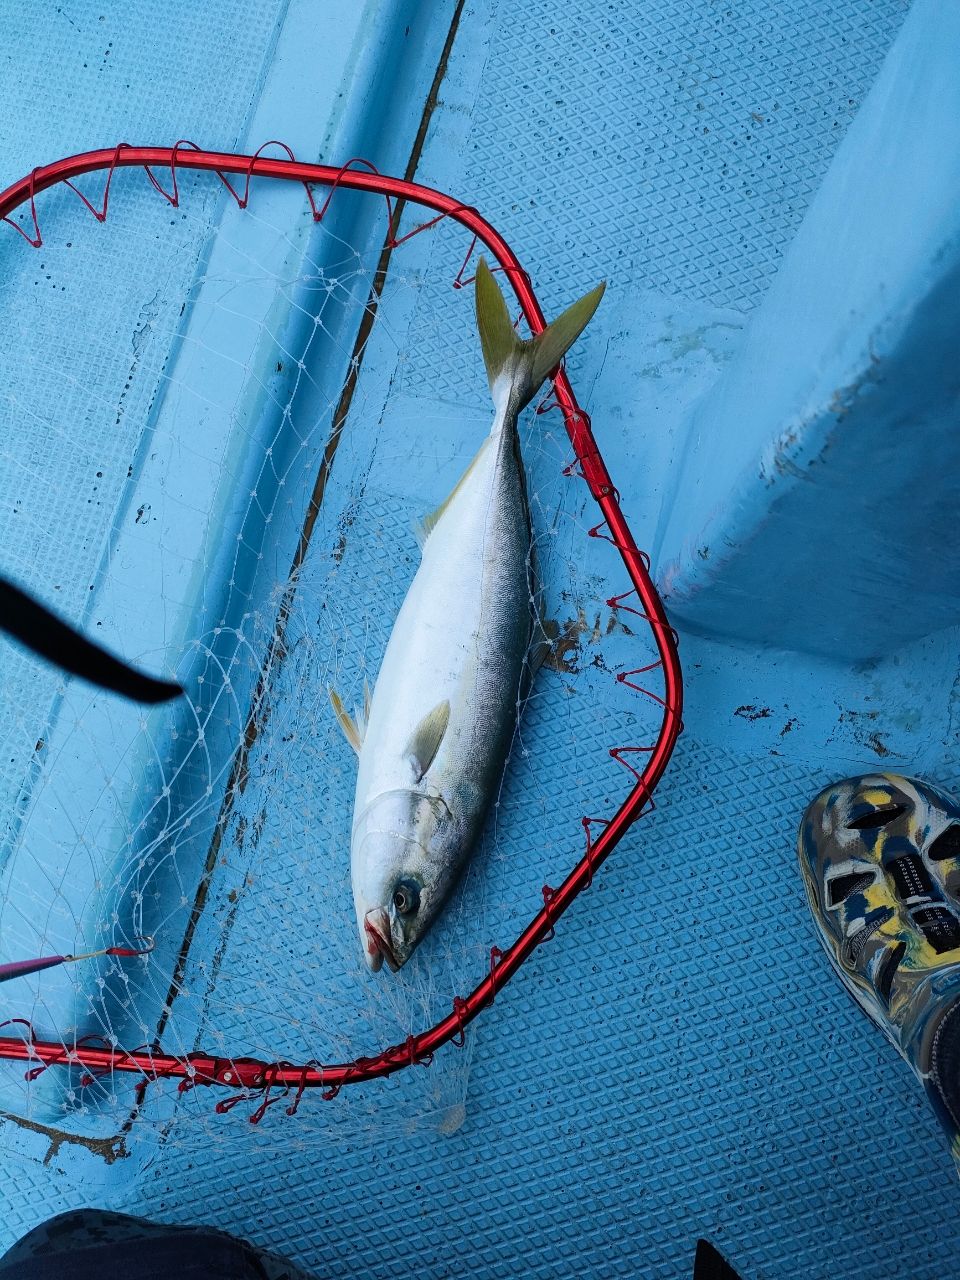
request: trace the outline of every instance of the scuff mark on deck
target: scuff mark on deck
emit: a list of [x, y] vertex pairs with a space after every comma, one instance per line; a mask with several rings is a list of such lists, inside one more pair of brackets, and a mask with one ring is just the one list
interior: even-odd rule
[[42, 1163], [47, 1166], [64, 1144], [79, 1146], [84, 1148], [92, 1154], [101, 1158], [109, 1165], [130, 1155], [123, 1133], [105, 1138], [97, 1138], [72, 1133], [4, 1111], [0, 1111], [0, 1120], [6, 1120], [25, 1130], [37, 1133], [49, 1139], [50, 1146], [43, 1159]]
[[[556, 620], [548, 620], [543, 623], [543, 629], [551, 645], [542, 665], [560, 673], [577, 674], [580, 670], [580, 662], [584, 645], [598, 645], [606, 637], [618, 631], [628, 636], [633, 634], [629, 627], [614, 616], [609, 619], [605, 629], [601, 625], [601, 619], [599, 610], [591, 623], [583, 606], [577, 606], [577, 615], [561, 623]], [[592, 658], [592, 664], [602, 670], [607, 669], [601, 655]]]
[[751, 722], [768, 718], [773, 714], [771, 708], [764, 706], [759, 708], [753, 704], [745, 704], [740, 706], [734, 711], [734, 715], [742, 718]]

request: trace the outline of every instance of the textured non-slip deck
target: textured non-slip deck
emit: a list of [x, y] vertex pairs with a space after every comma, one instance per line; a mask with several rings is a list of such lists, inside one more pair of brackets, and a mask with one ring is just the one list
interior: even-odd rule
[[[8, 1119], [2, 1243], [62, 1208], [99, 1202], [165, 1220], [209, 1221], [289, 1256], [318, 1275], [688, 1277], [697, 1235], [709, 1236], [748, 1280], [941, 1278], [957, 1253], [955, 1169], [916, 1081], [838, 986], [811, 929], [793, 846], [802, 809], [824, 782], [881, 765], [957, 784], [955, 634], [947, 631], [863, 669], [685, 635], [686, 729], [656, 801], [545, 946], [468, 1034], [466, 1048], [329, 1102], [308, 1093], [294, 1118], [277, 1105], [252, 1127], [249, 1103], [214, 1116], [215, 1093], [152, 1091], [123, 1148], [109, 1141], [130, 1112], [100, 1093], [86, 1128], [76, 1120], [63, 1140]], [[360, 972], [349, 891], [348, 831], [355, 763], [326, 706], [329, 682], [353, 699], [376, 666], [418, 554], [410, 523], [447, 493], [485, 433], [489, 410], [467, 292], [450, 290], [470, 238], [444, 225], [397, 248], [296, 594], [283, 657], [268, 671], [268, 701], [182, 970], [185, 990], [165, 1015], [165, 1045], [291, 1057], [360, 1054], [425, 1025], [483, 973], [491, 945], [506, 945], [582, 849], [581, 815], [609, 813], [630, 784], [608, 747], [649, 740], [656, 710], [613, 678], [647, 659], [642, 627], [604, 604], [627, 585], [615, 551], [585, 536], [595, 519], [585, 486], [561, 471], [570, 458], [557, 414], [528, 415], [523, 430], [550, 616], [571, 643], [538, 679], [481, 852], [454, 906], [401, 979]], [[667, 0], [627, 8], [584, 0], [574, 20], [562, 4], [370, 7], [378, 36], [401, 68], [385, 102], [354, 45], [337, 51], [337, 77], [364, 90], [323, 128], [403, 172], [452, 20], [458, 23], [431, 109], [416, 177], [475, 205], [507, 238], [529, 270], [548, 315], [605, 277], [609, 293], [570, 365], [639, 543], [650, 547], [672, 501], [689, 412], [722, 374], [909, 9], [899, 0], [717, 5]], [[69, 260], [60, 228], [77, 224], [69, 192], [49, 207], [57, 264], [46, 282], [43, 255], [3, 237], [5, 348], [20, 363], [1, 374], [0, 568], [20, 571], [75, 618], [96, 622], [83, 600], [127, 522], [166, 521], [159, 611], [145, 585], [136, 654], [161, 666], [181, 611], [211, 588], [173, 565], [192, 489], [155, 488], [152, 511], [118, 513], [130, 443], [151, 419], [158, 379], [182, 388], [199, 347], [167, 345], [182, 299], [196, 297], [208, 371], [246, 340], [235, 309], [257, 299], [218, 273], [257, 247], [256, 273], [284, 278], [277, 229], [301, 225], [284, 204], [251, 207], [262, 223], [251, 241], [211, 185], [198, 182], [176, 256], [150, 249], [174, 215], [145, 181], [131, 182], [98, 235], [117, 234], [116, 280], [143, 273], [143, 298], [113, 305], [111, 289]], [[5, 182], [53, 156], [118, 140], [167, 143], [183, 135], [215, 147], [286, 137], [306, 159], [347, 160], [299, 133], [315, 7], [296, 3], [193, 17], [192, 62], [184, 62], [185, 28], [158, 20], [158, 40], [134, 43], [149, 7], [98, 23], [42, 5], [12, 39], [19, 70], [5, 72]], [[56, 783], [23, 744], [58, 683], [4, 648], [2, 812], [35, 823]], [[343, 216], [320, 264], [363, 301], [384, 228]], [[154, 917], [183, 925], [200, 867], [184, 838], [159, 875]], [[76, 904], [36, 926], [40, 879], [25, 885], [32, 910], [4, 901], [0, 942], [74, 927]], [[277, 608], [253, 569], [243, 640], [258, 671]], [[319, 387], [295, 402], [293, 422], [314, 451], [324, 446], [321, 412], [338, 392], [305, 360]], [[171, 955], [134, 975], [136, 1008], [156, 1017], [166, 999]], [[109, 725], [65, 738], [64, 768], [88, 772], [83, 750], [106, 751]], [[26, 1094], [21, 1068], [0, 1064], [3, 1110], [14, 1115]], [[352, 336], [331, 326], [318, 345], [330, 367], [350, 361]], [[284, 363], [285, 315], [262, 306], [272, 363]], [[42, 997], [18, 1006], [12, 983], [0, 989], [2, 1016], [44, 1017]], [[26, 67], [48, 108], [26, 113], [18, 96]], [[316, 283], [276, 294], [320, 310]], [[226, 486], [213, 485], [225, 531], [235, 534]], [[220, 80], [225, 23], [234, 31], [230, 77]], [[64, 442], [53, 470], [45, 442], [52, 428]], [[25, 346], [14, 320], [34, 316]]]

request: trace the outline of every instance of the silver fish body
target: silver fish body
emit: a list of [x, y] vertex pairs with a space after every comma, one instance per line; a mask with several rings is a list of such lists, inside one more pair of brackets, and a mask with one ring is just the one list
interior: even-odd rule
[[[423, 546], [423, 559], [394, 625], [376, 684], [360, 754], [351, 849], [351, 868], [357, 917], [371, 967], [378, 968], [381, 956], [399, 967], [442, 907], [475, 843], [502, 770], [516, 722], [524, 665], [532, 634], [529, 516], [519, 460], [516, 414], [498, 415], [492, 434]], [[428, 769], [411, 744], [412, 732], [445, 702], [450, 705], [446, 729]], [[409, 880], [417, 911], [399, 912], [391, 886]]]
[[[402, 966], [435, 920], [470, 856], [501, 778], [523, 696], [535, 616], [530, 520], [517, 426], [519, 410], [536, 391], [549, 365], [534, 386], [533, 343], [521, 343], [513, 334], [500, 293], [488, 273], [478, 280], [478, 317], [496, 410], [492, 431], [454, 491], [421, 529], [422, 559], [391, 632], [373, 694], [363, 714], [352, 722], [333, 693], [337, 715], [359, 755], [351, 846], [351, 869], [355, 908], [366, 964], [375, 972], [385, 960], [394, 971]], [[556, 323], [560, 326], [578, 306], [587, 311], [570, 337], [571, 322], [560, 336], [568, 347], [592, 314], [602, 290], [577, 304]], [[485, 334], [481, 300], [488, 308]]]

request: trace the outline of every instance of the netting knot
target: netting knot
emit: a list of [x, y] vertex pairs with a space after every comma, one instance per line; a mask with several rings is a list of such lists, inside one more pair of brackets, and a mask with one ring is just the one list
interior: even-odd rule
[[[6, 1027], [18, 1025], [25, 1027], [27, 1031], [26, 1043], [31, 1046], [39, 1041], [31, 1022], [25, 1018], [15, 1017], [0, 1022], [0, 1030]], [[44, 1062], [38, 1067], [32, 1068], [25, 1072], [24, 1078], [29, 1082], [37, 1078], [46, 1068], [48, 1064]]]
[[[265, 1065], [263, 1073], [262, 1099], [259, 1106], [247, 1117], [250, 1124], [257, 1125], [263, 1118], [270, 1106], [282, 1101], [290, 1093], [290, 1085], [284, 1085], [282, 1094], [275, 1098], [271, 1098], [271, 1092], [277, 1086], [280, 1075], [283, 1071], [292, 1067], [290, 1063], [280, 1061]], [[302, 1085], [297, 1097], [297, 1105], [304, 1086]], [[303, 1082], [306, 1066], [300, 1076]], [[294, 1114], [288, 1108], [286, 1114]]]
[[456, 1047], [461, 1048], [465, 1046], [465, 1037], [466, 1025], [464, 1020], [464, 1016], [469, 1007], [468, 1002], [461, 997], [455, 996], [453, 999], [453, 1012], [457, 1021], [458, 1031], [451, 1041]]
[[[58, 1052], [45, 1059], [41, 1064], [28, 1070], [23, 1077], [29, 1082], [33, 1082], [49, 1068], [56, 1065], [71, 1065], [77, 1061], [76, 1050], [89, 1046], [109, 1046], [110, 1042], [96, 1034], [90, 1034], [75, 1041], [72, 1049], [64, 1044]], [[80, 1087], [86, 1087], [93, 1083], [101, 1076], [109, 1074], [113, 1066], [108, 1065], [96, 1070], [90, 1069], [81, 1076], [79, 1081]]]
[[536, 406], [534, 412], [539, 416], [561, 408], [560, 402], [556, 395], [555, 387], [555, 383], [551, 381], [549, 391]]
[[425, 1067], [429, 1067], [432, 1063], [434, 1054], [431, 1052], [425, 1054], [418, 1052], [417, 1045], [419, 1038], [411, 1034], [407, 1039], [404, 1046], [406, 1052], [409, 1065], [419, 1065]]
[[286, 1114], [291, 1117], [296, 1115], [300, 1104], [307, 1086], [309, 1072], [312, 1068], [315, 1069], [318, 1065], [314, 1059], [304, 1064], [301, 1071], [299, 1080], [293, 1101], [285, 1108]]

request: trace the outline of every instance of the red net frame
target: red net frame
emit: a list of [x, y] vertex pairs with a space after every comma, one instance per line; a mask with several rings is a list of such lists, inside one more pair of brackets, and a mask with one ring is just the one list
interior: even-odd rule
[[[608, 753], [636, 779], [628, 796], [611, 817], [582, 817], [586, 852], [558, 888], [542, 887], [543, 905], [510, 948], [491, 947], [489, 971], [467, 997], [454, 999], [452, 1012], [434, 1026], [372, 1056], [332, 1065], [224, 1057], [200, 1052], [178, 1057], [142, 1048], [130, 1052], [89, 1037], [71, 1047], [37, 1038], [28, 1022], [12, 1018], [26, 1029], [23, 1037], [0, 1037], [0, 1059], [32, 1062], [28, 1080], [54, 1065], [81, 1066], [91, 1078], [113, 1071], [137, 1073], [143, 1081], [178, 1078], [181, 1091], [201, 1085], [221, 1085], [242, 1092], [217, 1104], [219, 1113], [256, 1094], [262, 1100], [249, 1118], [255, 1123], [273, 1103], [294, 1092], [286, 1111], [293, 1115], [306, 1088], [323, 1087], [325, 1099], [334, 1097], [343, 1086], [390, 1075], [411, 1065], [428, 1065], [437, 1049], [448, 1043], [462, 1044], [466, 1026], [486, 1008], [538, 946], [552, 938], [557, 923], [638, 817], [653, 809], [653, 792], [666, 768], [682, 726], [682, 677], [675, 634], [651, 578], [649, 557], [637, 547], [619, 504], [619, 497], [594, 438], [589, 417], [579, 404], [562, 365], [553, 382], [553, 394], [536, 411], [560, 410], [577, 460], [566, 471], [579, 473], [600, 508], [601, 519], [587, 534], [610, 542], [620, 554], [632, 586], [605, 601], [610, 608], [634, 614], [650, 625], [658, 658], [614, 679], [662, 707], [661, 725], [654, 744], [615, 746]], [[142, 167], [155, 190], [174, 207], [179, 207], [178, 169], [214, 171], [241, 209], [248, 206], [253, 177], [302, 184], [316, 222], [321, 222], [338, 187], [377, 194], [386, 199], [390, 227], [384, 247], [393, 248], [446, 218], [453, 218], [474, 236], [453, 286], [459, 289], [471, 281], [465, 275], [478, 243], [489, 251], [508, 280], [533, 334], [545, 329], [545, 319], [528, 275], [502, 236], [474, 209], [437, 190], [378, 173], [368, 162], [354, 159], [339, 167], [300, 162], [284, 143], [268, 142], [251, 155], [210, 152], [182, 139], [172, 147], [138, 147], [126, 144], [69, 157], [38, 168], [0, 193], [0, 217], [36, 249], [43, 243], [35, 198], [53, 185], [66, 184], [100, 223], [106, 220], [113, 176], [118, 168]], [[99, 207], [77, 188], [72, 179], [96, 170], [107, 174]], [[399, 204], [418, 204], [433, 215], [397, 238]], [[663, 672], [663, 694], [655, 693], [639, 681], [656, 670]], [[32, 234], [10, 216], [23, 205], [29, 206]], [[169, 169], [170, 190], [157, 179], [153, 169]], [[281, 147], [286, 159], [262, 155], [271, 146]], [[313, 187], [328, 189], [319, 205]], [[241, 189], [226, 175], [240, 175]], [[645, 757], [642, 771], [632, 762]]]

